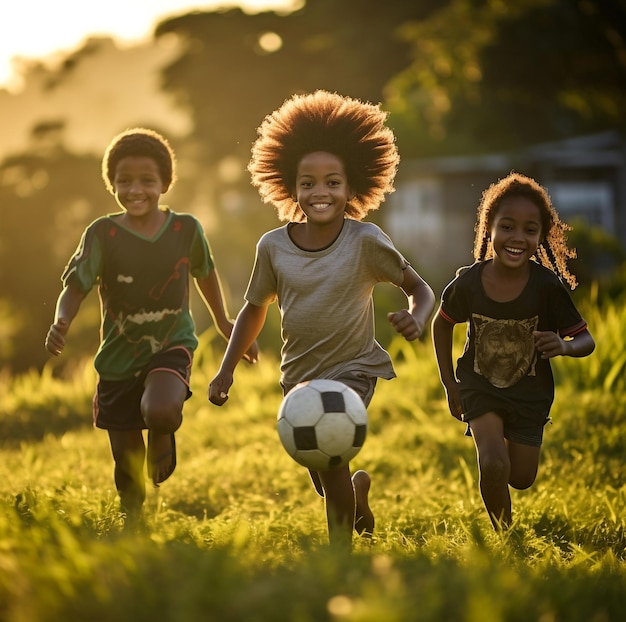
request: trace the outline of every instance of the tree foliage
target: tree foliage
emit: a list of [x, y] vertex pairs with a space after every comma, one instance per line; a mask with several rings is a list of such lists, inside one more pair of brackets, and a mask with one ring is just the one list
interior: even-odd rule
[[[397, 35], [398, 27], [409, 20], [420, 20], [439, 2], [433, 0], [422, 2], [391, 0], [382, 4], [377, 0], [308, 0], [303, 8], [284, 17], [271, 12], [248, 16], [238, 9], [220, 13], [206, 13], [185, 15], [162, 23], [155, 32], [158, 38], [174, 32], [186, 42], [186, 52], [164, 72], [164, 88], [176, 94], [179, 102], [191, 109], [195, 125], [195, 136], [202, 141], [203, 152], [208, 161], [215, 161], [227, 155], [238, 154], [247, 160], [255, 132], [263, 118], [294, 93], [325, 89], [375, 102], [382, 101], [384, 87], [389, 79], [408, 65], [410, 46]], [[265, 41], [276, 43], [276, 50], [263, 46]]]
[[[400, 31], [403, 39], [412, 44], [412, 63], [392, 79], [387, 92], [387, 104], [394, 114], [403, 119], [404, 131], [415, 136], [424, 148], [436, 153], [471, 152], [520, 148], [530, 144], [613, 128], [626, 129], [622, 111], [626, 103], [626, 2], [619, 0], [592, 2], [588, 0], [521, 0], [514, 2], [499, 0], [451, 0], [426, 19], [404, 24]], [[409, 150], [419, 156], [419, 150]]]
[[[8, 158], [0, 164], [0, 207], [2, 215], [2, 233], [0, 237], [0, 291], [6, 299], [0, 309], [4, 309], [2, 321], [5, 326], [2, 335], [4, 341], [0, 354], [0, 366], [9, 363], [15, 370], [22, 370], [31, 366], [40, 366], [48, 357], [43, 345], [46, 332], [53, 319], [55, 302], [61, 287], [60, 277], [64, 266], [77, 244], [85, 224], [103, 212], [102, 208], [98, 209], [106, 195], [99, 180], [99, 163], [97, 159], [68, 153], [61, 145], [53, 145], [35, 152]], [[92, 345], [97, 335], [92, 329], [89, 341]], [[94, 186], [94, 177], [98, 183]]]
[[[210, 160], [232, 152], [245, 156], [260, 120], [293, 93], [323, 88], [382, 103], [392, 112], [391, 122], [398, 135], [404, 158], [517, 148], [544, 141], [626, 125], [621, 111], [626, 103], [626, 1], [592, 2], [588, 0], [431, 0], [419, 2], [364, 0], [308, 0], [302, 9], [284, 17], [269, 12], [250, 17], [237, 10], [220, 13], [192, 14], [161, 23], [156, 36], [175, 32], [187, 42], [187, 50], [165, 73], [164, 86], [192, 109], [198, 137], [202, 137]], [[260, 46], [264, 32], [279, 35], [282, 47], [271, 53]]]

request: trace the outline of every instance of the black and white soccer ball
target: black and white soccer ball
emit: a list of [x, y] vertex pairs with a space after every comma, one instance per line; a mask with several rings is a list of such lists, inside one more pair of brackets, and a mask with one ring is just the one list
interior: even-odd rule
[[364, 444], [368, 425], [366, 408], [360, 396], [352, 389], [340, 382], [326, 379], [317, 379], [301, 383], [290, 390], [283, 400], [278, 413], [277, 427], [280, 440], [288, 454], [301, 465], [316, 471], [333, 469], [345, 465], [358, 454]]

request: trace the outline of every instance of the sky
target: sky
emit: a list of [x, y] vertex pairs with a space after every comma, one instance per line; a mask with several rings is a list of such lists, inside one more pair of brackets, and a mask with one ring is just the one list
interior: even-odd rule
[[14, 58], [49, 60], [53, 62], [54, 57], [75, 50], [90, 35], [111, 35], [120, 43], [135, 44], [150, 36], [156, 24], [166, 18], [195, 10], [209, 10], [224, 6], [239, 6], [245, 11], [252, 13], [270, 9], [287, 10], [293, 7], [295, 0], [212, 0], [203, 2], [190, 0], [108, 0], [101, 2], [91, 2], [83, 0], [10, 0], [3, 8], [3, 15], [0, 21], [0, 87], [10, 88], [16, 81], [14, 70]]

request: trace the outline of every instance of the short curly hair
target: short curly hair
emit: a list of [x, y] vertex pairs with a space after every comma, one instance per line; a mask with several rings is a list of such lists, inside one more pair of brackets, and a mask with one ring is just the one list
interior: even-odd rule
[[509, 175], [490, 185], [483, 193], [478, 209], [474, 245], [474, 260], [479, 261], [492, 258], [494, 254], [493, 246], [490, 237], [491, 228], [499, 207], [503, 200], [512, 197], [526, 197], [539, 208], [541, 220], [541, 233], [542, 239], [537, 249], [536, 257], [541, 264], [550, 269], [563, 279], [574, 289], [578, 285], [575, 276], [569, 272], [566, 260], [576, 258], [576, 250], [568, 248], [566, 232], [572, 228], [560, 220], [547, 191], [535, 180], [520, 173], [512, 172]]
[[248, 166], [252, 185], [257, 188], [263, 201], [274, 205], [281, 221], [301, 222], [307, 218], [293, 197], [296, 184], [297, 167], [304, 155], [319, 151], [331, 153], [343, 162], [349, 184], [355, 194], [346, 207], [346, 216], [360, 221], [370, 210], [378, 209], [386, 194], [394, 191], [393, 183], [399, 162], [399, 156], [393, 132], [385, 124], [388, 115], [380, 106], [326, 91], [318, 90], [310, 94], [297, 94], [286, 100], [282, 106], [267, 116], [257, 130], [257, 138], [252, 147], [252, 155]]
[[169, 188], [176, 181], [176, 174], [175, 170], [176, 160], [174, 152], [167, 139], [154, 130], [143, 128], [128, 129], [114, 137], [107, 148], [102, 161], [102, 175], [106, 188], [112, 194], [116, 194], [113, 184], [118, 163], [125, 157], [150, 157], [156, 162], [162, 182]]

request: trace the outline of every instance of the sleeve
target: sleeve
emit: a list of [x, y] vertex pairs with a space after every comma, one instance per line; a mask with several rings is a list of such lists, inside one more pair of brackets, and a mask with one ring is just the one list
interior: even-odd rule
[[451, 323], [462, 323], [468, 321], [470, 314], [469, 290], [472, 286], [467, 283], [468, 277], [465, 276], [470, 268], [465, 267], [459, 269], [454, 280], [449, 283], [445, 288], [442, 294], [442, 298], [439, 313], [442, 317]]
[[195, 228], [193, 234], [190, 251], [190, 272], [193, 277], [197, 279], [205, 278], [215, 266], [211, 250], [201, 225], [197, 219], [193, 218], [195, 224]]
[[439, 315], [452, 324], [461, 324], [470, 320], [471, 310], [471, 302], [470, 298], [473, 287], [472, 280], [472, 275], [477, 274], [475, 270], [471, 271], [472, 266], [463, 266], [457, 270], [455, 278], [446, 286], [441, 295], [441, 304], [439, 308]]
[[374, 270], [378, 281], [389, 283], [399, 286], [403, 283], [404, 277], [403, 272], [410, 264], [397, 249], [390, 238], [384, 231], [377, 227], [375, 235], [372, 236], [374, 247], [374, 252], [370, 255], [373, 259]]
[[244, 297], [247, 302], [257, 306], [267, 306], [276, 300], [277, 296], [277, 278], [274, 270], [272, 266], [270, 245], [265, 234], [257, 244], [253, 269]]
[[567, 336], [572, 337], [587, 329], [587, 323], [581, 316], [564, 284], [555, 276], [551, 284], [551, 292], [549, 297], [551, 309], [551, 313], [554, 319], [554, 325], [557, 327], [559, 334], [563, 337]]
[[75, 285], [84, 294], [88, 293], [98, 281], [102, 275], [103, 259], [102, 245], [97, 233], [97, 223], [93, 223], [84, 232], [77, 248], [74, 254], [71, 258], [61, 278], [62, 283], [64, 287], [70, 284]]

